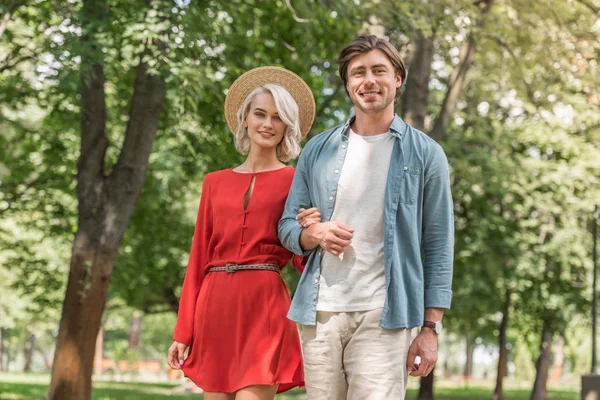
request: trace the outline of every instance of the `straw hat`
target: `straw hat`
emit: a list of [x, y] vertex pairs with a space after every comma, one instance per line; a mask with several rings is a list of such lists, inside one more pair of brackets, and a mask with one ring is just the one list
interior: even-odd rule
[[296, 102], [299, 108], [299, 123], [301, 132], [303, 137], [309, 132], [315, 117], [315, 101], [309, 86], [296, 74], [286, 69], [273, 66], [266, 66], [255, 68], [246, 72], [236, 79], [229, 89], [226, 98], [224, 107], [226, 120], [231, 131], [235, 134], [238, 126], [237, 117], [237, 113], [240, 106], [249, 94], [256, 88], [266, 84], [273, 84], [278, 85], [286, 89], [292, 96]]

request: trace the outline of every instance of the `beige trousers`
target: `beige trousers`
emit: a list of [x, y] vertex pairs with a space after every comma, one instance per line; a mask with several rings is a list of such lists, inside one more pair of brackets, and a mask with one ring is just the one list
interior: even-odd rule
[[369, 311], [349, 312], [327, 312], [317, 311], [317, 325], [301, 325], [301, 335], [305, 366], [305, 380], [308, 400], [401, 400], [405, 399], [407, 375], [406, 360], [411, 340], [411, 329], [399, 329], [387, 330], [378, 326], [381, 316], [382, 308]]

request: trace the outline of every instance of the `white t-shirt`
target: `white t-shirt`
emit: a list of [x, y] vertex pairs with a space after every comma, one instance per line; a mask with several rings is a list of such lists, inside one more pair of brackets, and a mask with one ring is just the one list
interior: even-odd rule
[[384, 266], [384, 199], [390, 159], [395, 138], [388, 133], [372, 136], [361, 136], [350, 130], [347, 151], [338, 184], [332, 219], [345, 223], [355, 230], [351, 245], [338, 258], [323, 250], [317, 306], [317, 310], [338, 312], [363, 311], [384, 307], [386, 288]]

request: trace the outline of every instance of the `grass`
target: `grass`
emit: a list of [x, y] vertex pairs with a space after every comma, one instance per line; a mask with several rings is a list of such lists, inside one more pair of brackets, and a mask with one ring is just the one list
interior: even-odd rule
[[[92, 400], [148, 400], [171, 399], [201, 399], [202, 395], [187, 393], [178, 393], [173, 390], [179, 383], [155, 383], [97, 381], [93, 382]], [[0, 374], [0, 400], [44, 400], [46, 397], [49, 379], [47, 375]], [[484, 387], [471, 385], [470, 387], [446, 387], [445, 382], [440, 382], [435, 391], [436, 400], [485, 400], [490, 399], [492, 390], [488, 384]], [[548, 390], [548, 400], [577, 400], [581, 397], [576, 387], [570, 390], [553, 389]], [[505, 400], [528, 400], [530, 395], [530, 389], [507, 389], [505, 393]], [[305, 400], [304, 390], [294, 390], [278, 396], [275, 400]], [[416, 399], [417, 389], [408, 389], [407, 400]]]

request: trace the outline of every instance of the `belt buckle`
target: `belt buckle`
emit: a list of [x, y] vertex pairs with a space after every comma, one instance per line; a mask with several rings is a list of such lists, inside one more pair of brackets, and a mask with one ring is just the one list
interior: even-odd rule
[[233, 273], [238, 270], [238, 265], [233, 263], [229, 263], [225, 265], [225, 271], [228, 273]]

